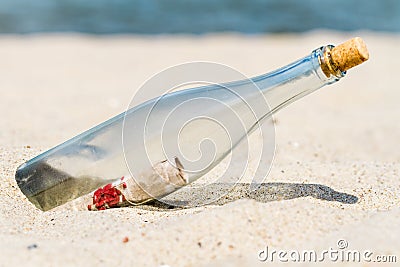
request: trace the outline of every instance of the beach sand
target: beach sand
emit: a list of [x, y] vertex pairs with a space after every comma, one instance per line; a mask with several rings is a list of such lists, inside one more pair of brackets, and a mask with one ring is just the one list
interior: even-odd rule
[[[0, 239], [0, 266], [94, 266], [100, 264], [110, 266], [251, 266], [268, 264], [258, 260], [259, 251], [268, 246], [268, 250], [315, 250], [319, 253], [330, 248], [338, 249], [338, 240], [346, 240], [349, 250], [372, 251], [372, 261], [379, 255], [395, 255], [400, 262], [400, 181], [399, 177], [400, 157], [398, 141], [400, 134], [400, 92], [397, 79], [398, 49], [400, 45], [400, 36], [367, 32], [354, 33], [313, 32], [299, 35], [242, 36], [233, 34], [196, 36], [119, 36], [103, 37], [71, 35], [0, 36], [0, 126]], [[276, 149], [274, 163], [264, 185], [257, 194], [248, 194], [246, 184], [239, 184], [227, 199], [207, 206], [183, 209], [147, 205], [143, 206], [108, 210], [101, 212], [73, 211], [62, 207], [54, 211], [42, 212], [35, 208], [19, 190], [14, 179], [15, 169], [28, 159], [125, 110], [135, 91], [152, 75], [170, 66], [189, 61], [211, 61], [228, 65], [251, 77], [287, 64], [306, 55], [313, 49], [326, 44], [337, 44], [358, 35], [364, 38], [372, 56], [367, 63], [349, 71], [347, 77], [333, 85], [322, 89], [280, 111], [276, 116]], [[203, 193], [205, 198], [219, 187], [212, 187]], [[345, 266], [355, 263], [340, 262]], [[361, 264], [375, 266], [373, 262]], [[329, 264], [331, 260], [327, 259], [322, 263]], [[256, 145], [261, 140], [253, 138]], [[210, 175], [218, 175], [218, 169]], [[130, 241], [122, 242], [126, 236]], [[274, 262], [279, 262], [275, 255]]]

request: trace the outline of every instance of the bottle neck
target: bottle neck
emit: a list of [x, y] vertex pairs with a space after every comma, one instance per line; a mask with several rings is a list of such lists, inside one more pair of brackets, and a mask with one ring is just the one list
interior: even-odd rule
[[274, 113], [291, 103], [305, 96], [326, 85], [331, 84], [336, 82], [345, 76], [345, 72], [341, 72], [332, 67], [330, 60], [330, 51], [333, 46], [324, 46], [313, 51], [310, 55], [277, 70], [263, 75], [252, 78], [251, 80], [261, 91], [267, 101], [270, 108], [270, 113]]

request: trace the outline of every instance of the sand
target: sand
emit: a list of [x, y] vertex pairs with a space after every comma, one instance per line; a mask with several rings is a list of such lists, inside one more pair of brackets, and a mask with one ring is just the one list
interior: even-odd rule
[[[378, 255], [395, 255], [400, 262], [400, 181], [399, 177], [400, 159], [398, 140], [400, 133], [400, 114], [397, 65], [400, 36], [365, 32], [356, 33], [312, 32], [300, 35], [241, 36], [232, 34], [197, 36], [122, 36], [102, 37], [71, 35], [1, 36], [0, 41], [0, 114], [0, 149], [1, 153], [0, 172], [0, 266], [94, 266], [100, 264], [111, 266], [251, 266], [268, 264], [258, 260], [258, 252], [266, 247], [277, 250], [324, 250], [337, 247], [338, 240], [345, 239], [349, 249], [363, 251], [367, 249]], [[184, 209], [148, 205], [100, 212], [74, 211], [63, 208], [46, 212], [39, 211], [20, 192], [13, 178], [17, 166], [36, 155], [125, 110], [134, 92], [147, 79], [164, 68], [180, 63], [200, 60], [224, 63], [250, 76], [267, 72], [305, 55], [315, 48], [328, 43], [337, 44], [356, 35], [363, 37], [369, 48], [371, 57], [367, 63], [348, 72], [348, 76], [336, 84], [322, 89], [280, 111], [276, 116], [276, 150], [274, 163], [263, 187], [257, 193], [249, 193], [245, 184], [238, 185], [227, 198], [206, 206]], [[219, 187], [215, 184], [201, 194], [205, 197]], [[374, 266], [373, 262], [361, 264]], [[345, 266], [353, 263], [340, 262]], [[122, 242], [126, 236], [130, 241]]]

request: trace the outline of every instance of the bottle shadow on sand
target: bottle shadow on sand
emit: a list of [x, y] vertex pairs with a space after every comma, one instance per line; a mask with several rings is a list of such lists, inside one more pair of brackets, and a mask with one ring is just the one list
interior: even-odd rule
[[[254, 190], [250, 190], [250, 184], [246, 183], [238, 183], [234, 186], [229, 183], [214, 183], [196, 189], [196, 193], [194, 194], [176, 192], [172, 197], [168, 196], [167, 204], [161, 201], [155, 200], [137, 207], [138, 208], [156, 210], [162, 211], [167, 210], [181, 209], [187, 207], [193, 207], [201, 205], [208, 199], [208, 205], [223, 205], [241, 199], [252, 199], [264, 203], [275, 201], [286, 200], [310, 196], [317, 199], [329, 201], [334, 201], [346, 204], [354, 204], [358, 202], [358, 197], [347, 193], [337, 191], [327, 186], [319, 184], [280, 183], [262, 183]], [[219, 198], [214, 196], [214, 192], [229, 191], [228, 193]], [[185, 201], [179, 201], [173, 199], [185, 199]], [[215, 201], [211, 201], [214, 197]]]

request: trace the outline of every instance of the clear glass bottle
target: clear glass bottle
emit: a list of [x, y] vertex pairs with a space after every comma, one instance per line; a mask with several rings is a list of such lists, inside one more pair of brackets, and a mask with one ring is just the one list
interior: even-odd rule
[[[48, 210], [79, 197], [86, 196], [97, 188], [112, 183], [112, 188], [119, 188], [115, 194], [120, 199], [115, 202], [102, 202], [101, 209], [128, 203], [136, 204], [164, 196], [197, 179], [217, 165], [247, 135], [252, 132], [263, 119], [270, 116], [290, 103], [326, 85], [334, 83], [344, 77], [346, 70], [368, 59], [368, 53], [361, 39], [355, 38], [335, 48], [330, 45], [316, 49], [309, 55], [273, 72], [246, 80], [232, 82], [221, 85], [211, 85], [169, 93], [141, 104], [43, 153], [21, 165], [16, 172], [16, 180], [21, 190], [35, 206], [43, 210]], [[212, 138], [212, 145], [203, 142], [204, 136]], [[178, 116], [172, 116], [174, 121], [169, 121], [173, 112], [179, 112]], [[191, 118], [206, 118], [201, 120], [191, 120]], [[88, 209], [100, 209], [97, 205]], [[192, 122], [182, 128], [188, 120]], [[179, 135], [179, 145], [175, 140]], [[82, 203], [90, 204], [85, 199]], [[200, 148], [196, 146], [200, 142]]]

